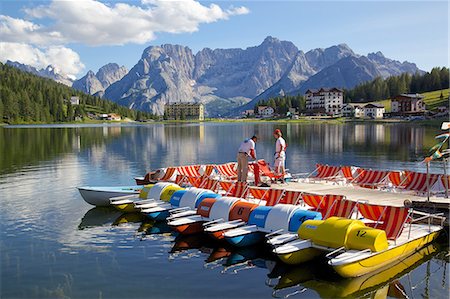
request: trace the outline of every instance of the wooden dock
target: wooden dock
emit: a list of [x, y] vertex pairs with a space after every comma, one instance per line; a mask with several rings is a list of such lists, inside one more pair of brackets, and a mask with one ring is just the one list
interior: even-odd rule
[[415, 210], [430, 213], [443, 213], [445, 218], [445, 226], [449, 225], [450, 198], [446, 198], [442, 196], [431, 196], [429, 202], [426, 196], [417, 196], [414, 192], [406, 191], [386, 191], [377, 189], [363, 188], [358, 186], [327, 182], [313, 182], [300, 181], [296, 182], [290, 182], [283, 184], [275, 184], [270, 187], [290, 190], [294, 190], [321, 195], [331, 194], [336, 195], [344, 195], [347, 200], [357, 201], [386, 206], [405, 206], [413, 208]]
[[[364, 201], [373, 204], [396, 206], [404, 206], [405, 201], [408, 200], [412, 202], [420, 202], [427, 203], [427, 196], [417, 196], [414, 192], [394, 191], [385, 191], [377, 189], [364, 188], [352, 185], [345, 185], [337, 183], [323, 182], [304, 182], [300, 181], [298, 182], [289, 182], [284, 184], [272, 185], [272, 188], [279, 188], [291, 190], [297, 190], [322, 195], [330, 194], [343, 195], [349, 200], [356, 201]], [[432, 196], [430, 198], [430, 202], [443, 206], [450, 207], [450, 198]]]

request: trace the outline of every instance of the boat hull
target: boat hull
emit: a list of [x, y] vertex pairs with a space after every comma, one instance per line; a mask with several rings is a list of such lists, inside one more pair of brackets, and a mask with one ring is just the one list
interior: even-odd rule
[[127, 213], [131, 213], [138, 212], [138, 209], [136, 209], [133, 203], [126, 203], [122, 204], [117, 204], [119, 205], [112, 204], [113, 207], [122, 212]]
[[134, 178], [137, 185], [143, 185], [150, 184], [150, 181], [144, 177], [136, 177]]
[[183, 235], [188, 235], [195, 234], [203, 232], [203, 221], [197, 221], [197, 222], [185, 224], [174, 226], [170, 226], [172, 229], [179, 233]]
[[125, 196], [128, 195], [139, 194], [139, 193], [143, 186], [142, 187], [134, 186], [125, 186], [121, 187], [77, 187], [83, 199], [88, 203], [95, 206], [112, 206], [109, 199], [113, 197]]
[[169, 210], [164, 210], [166, 211], [159, 211], [155, 212], [145, 213], [144, 214], [147, 218], [158, 221], [162, 221], [166, 220], [166, 218], [170, 216]]
[[292, 265], [297, 265], [303, 263], [304, 263], [324, 254], [324, 252], [318, 249], [314, 248], [308, 248], [300, 250], [289, 253], [283, 254], [277, 254], [278, 258], [284, 263]]
[[438, 237], [440, 231], [437, 231], [420, 238], [412, 240], [401, 245], [381, 252], [361, 260], [345, 264], [337, 265], [333, 266], [334, 270], [342, 277], [358, 277], [375, 271], [397, 261], [399, 259], [404, 258], [421, 248], [430, 243]]
[[225, 240], [234, 246], [239, 247], [244, 247], [254, 245], [258, 243], [263, 242], [265, 238], [265, 233], [261, 232], [253, 232], [247, 234], [231, 237], [225, 237]]

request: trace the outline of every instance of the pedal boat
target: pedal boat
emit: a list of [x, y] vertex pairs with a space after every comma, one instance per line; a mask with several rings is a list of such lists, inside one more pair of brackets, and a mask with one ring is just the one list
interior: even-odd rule
[[275, 232], [279, 232], [280, 230], [289, 231], [290, 225], [290, 221], [298, 221], [302, 222], [309, 219], [317, 219], [322, 217], [320, 213], [307, 210], [307, 208], [289, 204], [278, 204], [272, 207], [259, 206], [254, 209], [250, 215], [249, 220], [247, 225], [226, 231], [224, 234], [224, 239], [234, 246], [241, 247], [253, 245], [262, 241], [263, 241], [266, 235]]
[[154, 185], [155, 184], [148, 184], [150, 185], [145, 185], [138, 194], [129, 195], [113, 197], [110, 198], [110, 205], [123, 213], [132, 213], [140, 211], [138, 210], [140, 209], [136, 209], [134, 204], [135, 202], [140, 200], [144, 200], [148, 198], [149, 191], [151, 190]]
[[135, 209], [139, 211], [146, 208], [152, 207], [156, 205], [162, 204], [169, 201], [172, 196], [175, 192], [181, 190], [185, 189], [176, 184], [167, 182], [160, 182], [155, 184], [154, 184], [148, 192], [146, 197], [141, 198], [137, 199], [132, 197], [128, 198], [129, 204], [133, 204]]
[[198, 206], [196, 215], [192, 215], [185, 217], [180, 217], [168, 221], [168, 225], [177, 232], [181, 234], [193, 234], [203, 232], [203, 224], [208, 222], [213, 223], [212, 221], [216, 221], [221, 219], [228, 220], [230, 210], [235, 203], [241, 199], [234, 197], [222, 197], [220, 198], [207, 198], [203, 200]]
[[142, 208], [141, 211], [145, 216], [151, 219], [159, 221], [167, 220], [171, 220], [177, 218], [196, 214], [196, 208], [203, 199], [208, 198], [216, 198], [221, 196], [209, 190], [197, 188], [194, 187], [183, 190], [179, 190], [173, 193], [171, 197], [169, 202], [163, 202], [150, 207]]
[[406, 257], [435, 240], [438, 236], [443, 227], [438, 225], [414, 224], [409, 224], [409, 228], [403, 230], [400, 236], [395, 240], [389, 240], [386, 249], [378, 252], [369, 250], [348, 250], [343, 253], [335, 255], [329, 255], [329, 259], [328, 263], [341, 277], [358, 277], [378, 270], [388, 265]]
[[246, 225], [249, 219], [251, 212], [259, 205], [257, 204], [241, 200], [233, 205], [231, 209], [228, 217], [229, 221], [219, 220], [213, 223], [204, 225], [204, 231], [213, 238], [217, 240], [220, 240], [224, 238], [224, 233], [229, 230], [242, 226]]
[[130, 195], [138, 195], [144, 186], [127, 186], [105, 187], [100, 187], [85, 186], [81, 187], [77, 187], [83, 199], [88, 203], [95, 206], [110, 206], [110, 198], [114, 197]]

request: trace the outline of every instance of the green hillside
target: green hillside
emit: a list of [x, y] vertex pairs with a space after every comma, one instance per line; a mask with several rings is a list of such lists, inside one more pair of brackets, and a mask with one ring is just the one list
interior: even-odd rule
[[[447, 106], [448, 108], [448, 102], [450, 89], [442, 89], [444, 90], [440, 90], [422, 93], [423, 96], [425, 97], [424, 100], [428, 110], [431, 110], [439, 106]], [[442, 96], [441, 98], [441, 94], [442, 92]]]
[[[0, 123], [40, 123], [71, 122], [77, 120], [90, 121], [88, 120], [96, 119], [96, 115], [104, 113], [113, 113], [121, 115], [122, 118], [139, 119], [146, 119], [154, 117], [151, 114], [139, 111], [132, 110], [113, 102], [89, 95], [83, 93], [60, 83], [25, 72], [13, 67], [0, 63]], [[71, 105], [69, 99], [74, 96], [78, 97], [80, 101], [80, 105]]]

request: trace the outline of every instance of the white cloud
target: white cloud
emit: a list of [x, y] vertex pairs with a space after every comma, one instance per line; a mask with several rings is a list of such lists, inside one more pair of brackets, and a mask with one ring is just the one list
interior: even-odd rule
[[5, 62], [8, 60], [15, 61], [35, 67], [39, 69], [45, 68], [49, 65], [53, 65], [57, 69], [59, 73], [74, 77], [83, 70], [84, 66], [78, 54], [72, 50], [63, 46], [52, 46], [40, 48], [24, 43], [20, 43], [0, 42], [0, 61]]
[[175, 33], [194, 32], [199, 30], [200, 24], [215, 22], [228, 19], [232, 16], [248, 14], [249, 10], [245, 7], [231, 7], [224, 9], [215, 4], [204, 5], [194, 0], [141, 0], [140, 5], [134, 5], [126, 3], [107, 4], [94, 0], [63, 1], [53, 0], [52, 2], [32, 8], [24, 9], [28, 20], [15, 18], [5, 15], [0, 15], [0, 61], [13, 60], [39, 68], [52, 64], [66, 74], [75, 75], [82, 71], [83, 66], [77, 53], [63, 45], [78, 43], [91, 46], [122, 45], [129, 43], [143, 44], [155, 39], [157, 33], [164, 32]]
[[210, 23], [225, 20], [232, 16], [250, 13], [246, 7], [231, 7], [225, 10], [215, 4], [205, 6], [194, 0], [173, 1], [153, 0], [143, 0], [140, 6], [123, 3], [117, 3], [110, 5], [94, 0], [84, 0], [82, 1], [54, 1], [49, 4], [25, 10], [29, 17], [37, 19], [49, 18], [54, 22], [46, 28], [39, 27], [35, 28], [32, 23], [26, 25], [32, 29], [25, 30], [20, 25], [16, 31], [23, 32], [39, 32], [42, 40], [47, 40], [50, 44], [59, 39], [68, 43], [77, 42], [93, 46], [110, 45], [122, 45], [128, 43], [135, 43], [142, 44], [154, 39], [156, 33], [161, 32], [180, 33], [197, 31], [201, 23]]

